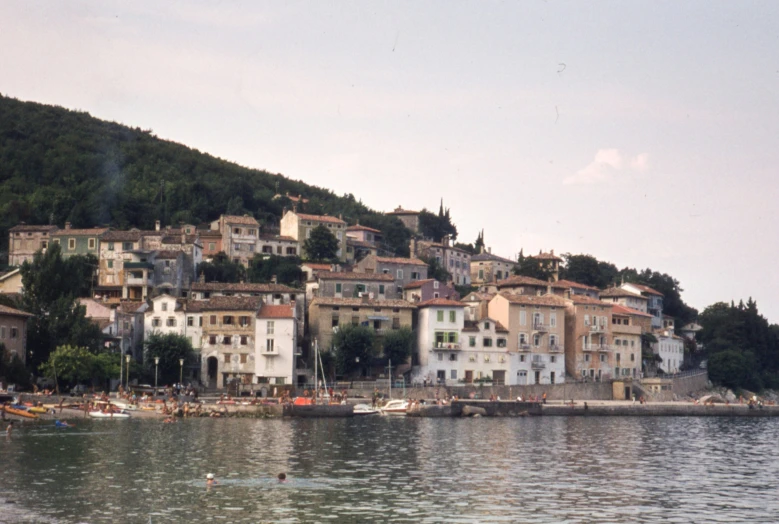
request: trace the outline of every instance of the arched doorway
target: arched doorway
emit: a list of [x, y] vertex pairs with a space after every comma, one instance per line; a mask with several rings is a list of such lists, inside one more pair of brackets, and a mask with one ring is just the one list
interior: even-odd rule
[[218, 364], [218, 360], [216, 357], [212, 356], [207, 358], [207, 371], [208, 387], [216, 387], [217, 383]]

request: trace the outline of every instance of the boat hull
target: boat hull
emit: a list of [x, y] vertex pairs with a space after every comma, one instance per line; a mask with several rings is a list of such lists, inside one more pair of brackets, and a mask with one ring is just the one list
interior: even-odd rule
[[39, 418], [37, 414], [28, 412], [28, 411], [10, 407], [5, 407], [5, 413], [21, 417], [35, 419]]
[[291, 415], [296, 417], [311, 418], [342, 418], [354, 416], [353, 406], [349, 405], [315, 405], [291, 405]]
[[93, 412], [89, 412], [89, 416], [92, 418], [101, 419], [125, 419], [130, 418], [130, 414], [120, 413], [113, 413]]

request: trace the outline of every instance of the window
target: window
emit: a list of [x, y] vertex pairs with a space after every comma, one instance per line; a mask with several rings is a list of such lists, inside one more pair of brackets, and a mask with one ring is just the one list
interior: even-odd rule
[[590, 362], [590, 356], [589, 354], [585, 354], [585, 362]]
[[223, 315], [223, 325], [232, 325], [233, 323], [233, 317], [229, 315], [225, 315], [224, 317]]
[[240, 362], [241, 364], [245, 364], [247, 362], [248, 354], [244, 353], [241, 353], [240, 356]]
[[396, 275], [397, 279], [402, 279], [404, 278], [404, 274], [402, 269], [398, 269], [396, 272]]
[[94, 238], [89, 238], [88, 241], [88, 249], [92, 250], [96, 248], [96, 239]]
[[335, 286], [335, 293], [339, 294], [342, 293], [342, 284], [340, 283], [336, 283]]
[[475, 347], [476, 345], [476, 337], [474, 336], [470, 336], [469, 339], [469, 347]]
[[437, 280], [433, 282], [433, 285], [434, 289], [439, 289], [439, 280], [438, 282]]
[[552, 363], [556, 363], [556, 358], [558, 358], [554, 355], [550, 356], [550, 362]]
[[222, 343], [226, 345], [230, 345], [232, 343], [232, 339], [231, 336], [227, 335], [226, 334], [223, 338]]
[[621, 360], [621, 355], [620, 353], [616, 353], [616, 362], [620, 362]]
[[112, 269], [114, 266], [114, 261], [112, 260], [108, 260], [107, 263], [107, 268]]
[[505, 338], [497, 338], [497, 347], [501, 348], [505, 348], [507, 346], [507, 342]]
[[337, 327], [339, 324], [339, 315], [335, 315], [335, 313], [332, 317], [331, 323], [331, 327]]
[[393, 317], [392, 320], [392, 329], [395, 330], [400, 329], [400, 318], [398, 317]]
[[266, 342], [266, 352], [274, 352], [275, 347], [274, 346], [274, 339], [267, 339]]
[[203, 319], [204, 318], [200, 317], [198, 319], [198, 326], [201, 327], [202, 327], [203, 323]]
[[385, 285], [381, 284], [379, 286], [379, 294], [385, 294]]
[[266, 333], [269, 334], [274, 334], [275, 332], [275, 321], [267, 321], [266, 326]]
[[483, 340], [483, 346], [486, 347], [492, 347], [492, 338], [490, 337], [484, 337]]
[[176, 321], [175, 317], [168, 317], [166, 323], [167, 326], [170, 327], [175, 327], [176, 325]]
[[125, 251], [129, 251], [133, 249], [133, 243], [131, 242], [123, 242], [122, 245], [122, 249]]
[[248, 336], [244, 335], [243, 334], [240, 338], [240, 344], [243, 345], [247, 345], [248, 343]]
[[590, 324], [590, 320], [589, 315], [584, 315], [584, 324], [585, 326], [589, 326]]
[[452, 361], [457, 361], [457, 354], [455, 353], [450, 353], [449, 356], [449, 360]]
[[449, 312], [449, 322], [456, 322], [456, 311], [453, 310]]
[[256, 236], [256, 229], [248, 229], [248, 234], [252, 236]]
[[208, 246], [208, 250], [210, 251], [214, 251], [216, 250], [215, 243], [211, 242], [209, 242]]
[[606, 355], [602, 354], [600, 356], [600, 362], [606, 362]]
[[635, 354], [631, 354], [630, 357], [630, 361], [633, 362], [635, 361]]
[[414, 280], [419, 280], [420, 276], [419, 272], [412, 272], [411, 275], [411, 279]]
[[359, 316], [353, 315], [351, 318], [351, 323], [354, 327], [355, 326], [359, 325]]
[[438, 355], [438, 359], [439, 361], [443, 361], [443, 353], [439, 352]]
[[443, 322], [444, 320], [444, 311], [440, 310], [438, 311], [437, 312], [437, 321], [439, 322]]
[[163, 311], [167, 311], [168, 309], [168, 303], [166, 302], [162, 302], [161, 305], [161, 310]]
[[450, 377], [452, 380], [456, 380], [457, 378], [457, 370], [450, 370]]
[[239, 228], [235, 228], [234, 227], [233, 232], [236, 235], [240, 235], [241, 233], [241, 229]]
[[231, 361], [231, 357], [233, 356], [229, 353], [225, 353], [224, 356], [224, 363], [225, 363], [229, 364]]
[[210, 315], [210, 324], [212, 325], [216, 325], [217, 323], [217, 316], [215, 315]]
[[527, 334], [525, 333], [519, 333], [519, 344], [523, 345], [527, 344]]
[[520, 362], [525, 362], [525, 355], [520, 355]]
[[484, 324], [484, 328], [485, 330], [489, 330], [490, 328], [490, 324], [489, 322], [485, 322]]
[[68, 249], [70, 250], [74, 250], [76, 246], [76, 239], [74, 238], [69, 238], [68, 241]]
[[550, 320], [549, 318], [550, 323], [550, 327], [556, 327], [556, 313], [550, 313]]
[[192, 327], [194, 326], [194, 317], [190, 316], [188, 316], [187, 319], [187, 326]]
[[250, 325], [250, 317], [248, 316], [240, 316], [239, 319], [239, 326], [242, 327], [246, 327]]
[[108, 243], [107, 251], [113, 251], [115, 250], [113, 241], [112, 242]]
[[519, 315], [520, 320], [519, 321], [521, 326], [522, 326], [526, 325], [527, 321], [526, 316], [526, 311], [520, 311], [520, 317]]
[[210, 345], [214, 345], [217, 343], [217, 339], [216, 335], [210, 335], [209, 338], [209, 343]]
[[297, 255], [297, 251], [295, 247], [287, 247], [286, 250], [286, 254], [289, 255]]
[[18, 336], [18, 328], [14, 327], [11, 327], [10, 330], [10, 338], [12, 339], [16, 339]]
[[539, 334], [534, 334], [533, 337], [533, 344], [536, 348], [537, 347], [540, 345], [541, 337]]
[[152, 319], [152, 326], [154, 327], [158, 327], [161, 325], [161, 321], [159, 317], [156, 317]]

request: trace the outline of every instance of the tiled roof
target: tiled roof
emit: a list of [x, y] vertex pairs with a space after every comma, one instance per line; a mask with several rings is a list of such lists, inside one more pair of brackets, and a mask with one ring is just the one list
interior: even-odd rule
[[461, 302], [444, 298], [436, 298], [421, 302], [416, 304], [418, 308], [429, 307], [433, 306], [446, 307], [465, 307], [465, 305]]
[[664, 295], [661, 293], [648, 286], [634, 283], [629, 284], [641, 290], [642, 292], [659, 296], [663, 297]]
[[517, 304], [537, 306], [564, 307], [566, 304], [565, 299], [556, 295], [552, 295], [548, 294], [539, 296], [537, 295], [532, 295], [518, 294], [506, 292], [502, 292], [498, 295], [506, 299], [512, 304]]
[[217, 230], [199, 230], [199, 233], [198, 233], [201, 238], [221, 238], [222, 236], [221, 232]]
[[312, 215], [308, 214], [296, 213], [299, 218], [303, 220], [316, 221], [329, 223], [340, 224], [345, 224], [347, 223], [338, 218], [326, 215]]
[[498, 288], [506, 287], [521, 286], [527, 285], [539, 287], [547, 287], [550, 283], [534, 278], [520, 275], [517, 275], [501, 280], [496, 283]]
[[88, 320], [90, 320], [95, 324], [97, 324], [100, 330], [103, 331], [114, 323], [113, 321], [107, 318], [91, 318]]
[[281, 284], [263, 283], [223, 283], [217, 282], [203, 283], [197, 282], [192, 284], [191, 290], [201, 292], [210, 291], [256, 293], [296, 293], [300, 291]]
[[270, 305], [264, 304], [257, 315], [257, 318], [294, 318], [294, 309], [289, 305]]
[[205, 300], [196, 300], [191, 299], [179, 301], [185, 311], [188, 312], [198, 313], [202, 312], [207, 305], [209, 301]]
[[260, 234], [259, 238], [262, 240], [280, 241], [297, 242], [297, 240], [292, 237], [288, 236], [284, 236], [268, 234]]
[[395, 299], [387, 300], [365, 300], [362, 298], [345, 298], [323, 297], [317, 297], [312, 300], [311, 305], [336, 306], [354, 307], [389, 308], [417, 309], [415, 305], [404, 300]]
[[472, 321], [466, 320], [462, 331], [471, 332], [476, 332], [480, 331], [479, 325], [481, 322], [488, 321], [494, 323], [496, 332], [508, 333], [510, 331], [499, 322], [492, 319], [488, 317], [486, 317], [478, 321]]
[[426, 279], [422, 280], [417, 280], [403, 286], [403, 289], [413, 289], [420, 288], [425, 284], [431, 282], [432, 282], [436, 279]]
[[403, 214], [401, 215], [414, 214], [418, 215], [419, 213], [418, 211], [406, 210], [399, 207], [394, 210], [389, 212], [384, 213], [390, 215]]
[[464, 302], [468, 302], [473, 301], [473, 299], [480, 301], [488, 301], [492, 299], [495, 295], [494, 293], [470, 292], [466, 297], [461, 300]]
[[156, 258], [161, 259], [176, 259], [179, 255], [183, 255], [182, 251], [165, 250], [161, 250], [156, 252]]
[[121, 299], [118, 309], [120, 313], [126, 313], [124, 314], [134, 313], [147, 302], [141, 301], [127, 300]]
[[565, 289], [574, 288], [590, 290], [600, 292], [600, 290], [596, 287], [586, 285], [578, 283], [573, 281], [567, 280], [560, 280], [551, 284], [553, 288], [563, 288]]
[[198, 237], [197, 235], [186, 235], [184, 242], [182, 242], [182, 238], [181, 234], [177, 235], [169, 235], [169, 234], [161, 238], [161, 244], [180, 244], [184, 243], [188, 244], [192, 244], [196, 242]]
[[608, 307], [613, 307], [615, 303], [606, 302], [583, 295], [572, 295], [569, 300], [576, 304], [592, 305]]
[[105, 233], [109, 231], [109, 228], [91, 228], [89, 229], [61, 229], [52, 233], [51, 235], [60, 237], [69, 236], [91, 236], [100, 235]]
[[420, 265], [426, 266], [427, 264], [423, 261], [419, 259], [413, 258], [387, 257], [381, 257], [377, 256], [376, 259], [377, 263], [394, 264]]
[[538, 260], [552, 260], [561, 261], [563, 260], [559, 257], [558, 257], [552, 253], [540, 253], [537, 255], [528, 256], [528, 258], [532, 258]]
[[244, 310], [257, 311], [262, 305], [262, 297], [217, 296], [209, 298], [202, 307], [202, 311], [235, 310], [233, 311]]
[[321, 271], [317, 274], [317, 278], [321, 280], [343, 280], [366, 281], [373, 281], [394, 282], [394, 278], [392, 275], [380, 273], [381, 274], [358, 273], [350, 272], [341, 272]]
[[640, 295], [624, 289], [616, 287], [613, 287], [599, 292], [599, 297], [629, 297], [645, 299], [646, 297]]
[[221, 218], [224, 223], [227, 224], [253, 225], [258, 226], [259, 224], [255, 218], [248, 216], [223, 215]]
[[495, 255], [490, 253], [485, 252], [471, 256], [471, 262], [486, 261], [495, 261], [502, 262], [514, 265], [518, 263], [512, 260]]
[[9, 307], [4, 305], [0, 305], [0, 315], [20, 316], [23, 317], [33, 317], [34, 315], [20, 310]]
[[612, 305], [612, 313], [616, 315], [623, 315], [640, 316], [652, 318], [652, 315], [642, 312], [633, 308], [628, 307], [617, 304]]
[[129, 231], [125, 231], [111, 230], [106, 232], [101, 239], [104, 242], [138, 242], [141, 238], [142, 234], [140, 230]]
[[346, 231], [364, 231], [376, 233], [380, 234], [383, 233], [379, 230], [358, 224], [350, 226], [346, 227]]
[[313, 270], [323, 271], [330, 271], [332, 268], [332, 264], [320, 263], [313, 263], [308, 262], [301, 264], [301, 265], [309, 268]]
[[56, 225], [33, 225], [19, 224], [9, 229], [9, 232], [47, 232], [51, 233], [59, 229]]

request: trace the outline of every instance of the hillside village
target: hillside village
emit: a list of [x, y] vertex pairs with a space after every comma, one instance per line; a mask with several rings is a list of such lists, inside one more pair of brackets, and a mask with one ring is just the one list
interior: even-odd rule
[[[328, 353], [339, 330], [351, 325], [369, 327], [379, 340], [390, 332], [409, 328], [415, 336], [414, 350], [407, 362], [393, 362], [392, 377], [414, 385], [461, 385], [465, 384], [524, 385], [642, 378], [646, 372], [679, 373], [684, 361], [684, 337], [694, 338], [699, 326], [692, 324], [677, 328], [673, 318], [663, 314], [663, 295], [650, 287], [632, 283], [602, 289], [559, 278], [562, 259], [551, 250], [528, 257], [548, 272], [548, 280], [514, 274], [517, 261], [496, 255], [482, 245], [477, 253], [453, 245], [446, 236], [436, 242], [420, 233], [418, 212], [398, 208], [386, 214], [397, 217], [411, 233], [408, 258], [387, 252], [380, 230], [332, 216], [307, 214], [287, 208], [276, 231], [265, 231], [252, 216], [223, 215], [209, 224], [164, 226], [157, 221], [153, 230], [97, 228], [19, 224], [9, 229], [9, 265], [15, 268], [0, 276], [0, 293], [23, 293], [20, 266], [56, 243], [64, 256], [93, 255], [97, 261], [95, 285], [91, 297], [79, 299], [89, 318], [99, 325], [108, 347], [141, 363], [144, 359], [144, 340], [153, 333], [174, 333], [188, 338], [199, 359], [182, 373], [185, 380], [216, 391], [236, 382], [247, 388], [303, 385], [313, 383], [313, 344]], [[255, 257], [295, 257], [305, 278], [298, 288], [278, 283], [207, 282], [199, 268], [219, 255], [247, 267]], [[26, 360], [25, 312], [2, 305], [0, 309], [0, 338], [10, 353]], [[334, 260], [309, 262], [305, 242], [324, 227], [337, 242]], [[652, 363], [642, 358], [642, 345], [651, 339]], [[383, 377], [386, 368], [371, 369], [363, 363], [364, 374]], [[442, 270], [446, 278], [436, 279], [429, 274], [432, 265]]]

